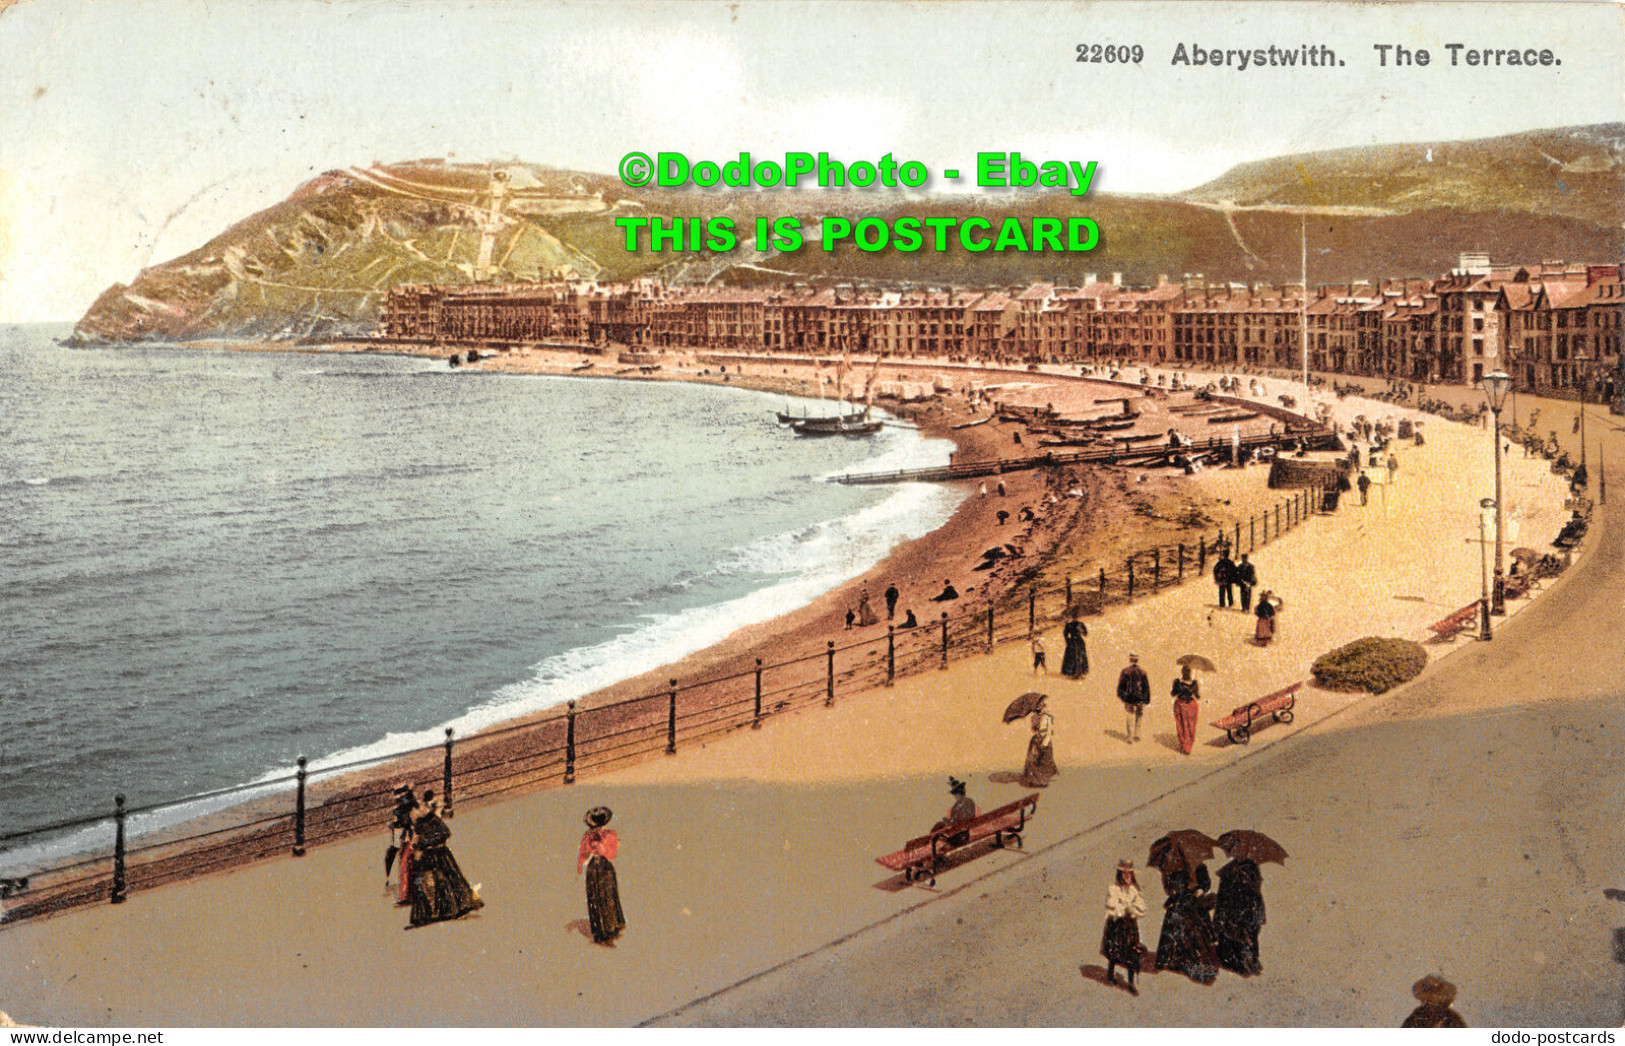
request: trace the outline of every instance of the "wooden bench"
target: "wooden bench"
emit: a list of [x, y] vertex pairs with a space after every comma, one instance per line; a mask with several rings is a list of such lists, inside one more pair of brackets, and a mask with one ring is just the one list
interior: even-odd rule
[[1457, 633], [1473, 624], [1477, 620], [1482, 600], [1474, 601], [1428, 627], [1441, 638], [1453, 640]]
[[1505, 599], [1513, 599], [1525, 597], [1534, 584], [1533, 574], [1527, 573], [1506, 576], [1503, 583], [1503, 594]]
[[1254, 724], [1266, 717], [1271, 717], [1272, 721], [1287, 723], [1292, 722], [1296, 694], [1304, 684], [1299, 682], [1248, 704], [1236, 707], [1229, 715], [1211, 724], [1225, 731], [1233, 744], [1247, 744], [1255, 728]]
[[946, 857], [953, 852], [992, 837], [994, 848], [1004, 848], [1009, 840], [1019, 848], [1023, 845], [1022, 835], [1027, 819], [1037, 810], [1038, 794], [1032, 793], [1019, 800], [981, 814], [974, 819], [934, 829], [928, 834], [908, 841], [901, 850], [876, 858], [876, 862], [895, 872], [901, 872], [908, 883], [928, 878], [930, 885], [934, 886], [936, 874]]

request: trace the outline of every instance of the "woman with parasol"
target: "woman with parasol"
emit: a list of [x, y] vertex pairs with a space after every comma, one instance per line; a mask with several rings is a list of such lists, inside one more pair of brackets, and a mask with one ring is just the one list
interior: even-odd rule
[[578, 874], [585, 872], [585, 884], [590, 928], [595, 942], [612, 947], [615, 940], [624, 930], [626, 923], [619, 899], [617, 876], [612, 862], [618, 853], [618, 834], [607, 827], [613, 813], [608, 807], [598, 806], [587, 811], [583, 819], [588, 829], [581, 839], [578, 855]]
[[1207, 901], [1203, 896], [1211, 883], [1204, 861], [1212, 855], [1213, 841], [1198, 831], [1187, 829], [1167, 835], [1153, 844], [1148, 863], [1162, 871], [1164, 890], [1168, 895], [1164, 903], [1165, 913], [1156, 951], [1156, 969], [1180, 972], [1201, 984], [1211, 984], [1216, 978], [1218, 969], [1213, 928], [1207, 908]]
[[1213, 919], [1218, 963], [1223, 967], [1246, 977], [1263, 972], [1259, 955], [1259, 931], [1267, 921], [1264, 901], [1261, 891], [1262, 879], [1259, 862], [1283, 862], [1287, 855], [1283, 847], [1262, 833], [1246, 830], [1234, 830], [1220, 835], [1218, 844], [1232, 859], [1218, 871], [1219, 885]]
[[1189, 756], [1195, 743], [1199, 709], [1200, 690], [1198, 682], [1193, 678], [1192, 669], [1205, 662], [1211, 669], [1211, 664], [1197, 655], [1188, 655], [1181, 659], [1181, 676], [1172, 683], [1173, 710], [1180, 751]]
[[1053, 719], [1047, 711], [1047, 699], [1041, 696], [1030, 716], [1032, 731], [1021, 781], [1023, 785], [1030, 787], [1046, 787], [1058, 773], [1053, 754], [1053, 740], [1054, 736]]
[[1115, 967], [1120, 964], [1125, 967], [1127, 978], [1126, 989], [1133, 995], [1138, 995], [1135, 980], [1145, 950], [1140, 939], [1137, 920], [1146, 914], [1146, 904], [1138, 887], [1132, 861], [1120, 860], [1114, 883], [1109, 887], [1106, 902], [1107, 917], [1101, 944], [1101, 954], [1107, 961], [1107, 980], [1116, 985]]
[[1284, 601], [1270, 590], [1264, 590], [1259, 597], [1255, 613], [1257, 620], [1255, 631], [1255, 642], [1260, 646], [1267, 646], [1274, 637], [1276, 630], [1276, 618], [1280, 609], [1284, 608]]
[[1064, 627], [1063, 634], [1065, 645], [1061, 667], [1062, 674], [1070, 678], [1081, 678], [1087, 674], [1089, 669], [1085, 638], [1088, 633], [1086, 626], [1074, 615]]

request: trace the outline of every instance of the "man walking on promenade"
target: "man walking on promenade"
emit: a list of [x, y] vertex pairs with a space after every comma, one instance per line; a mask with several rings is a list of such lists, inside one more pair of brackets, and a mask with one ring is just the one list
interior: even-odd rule
[[1234, 566], [1234, 576], [1239, 588], [1241, 609], [1245, 612], [1250, 610], [1253, 590], [1257, 583], [1257, 578], [1255, 566], [1249, 562], [1248, 554], [1243, 553], [1239, 563]]
[[1227, 548], [1221, 551], [1220, 558], [1216, 561], [1213, 571], [1213, 577], [1218, 589], [1218, 603], [1221, 608], [1234, 606], [1234, 586], [1236, 565], [1229, 557]]
[[1357, 481], [1357, 486], [1360, 493], [1362, 506], [1368, 505], [1368, 492], [1371, 485], [1371, 481], [1368, 475], [1362, 470]]
[[1149, 680], [1144, 670], [1139, 666], [1137, 654], [1129, 654], [1130, 663], [1121, 672], [1117, 688], [1118, 699], [1123, 703], [1125, 711], [1125, 735], [1127, 743], [1137, 743], [1140, 739], [1140, 730], [1143, 713], [1150, 700]]

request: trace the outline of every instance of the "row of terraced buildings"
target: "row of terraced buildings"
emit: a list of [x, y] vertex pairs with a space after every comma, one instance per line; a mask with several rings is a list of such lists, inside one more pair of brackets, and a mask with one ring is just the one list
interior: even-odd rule
[[1307, 325], [1309, 366], [1316, 371], [1430, 382], [1475, 383], [1487, 372], [1505, 368], [1521, 390], [1578, 392], [1593, 400], [1614, 401], [1624, 387], [1620, 347], [1625, 311], [1623, 264], [1491, 266], [1484, 256], [1463, 255], [1460, 267], [1441, 278], [1380, 280], [1314, 288], [1207, 282], [1195, 277], [1141, 289], [1090, 277], [1077, 288], [1042, 282], [1023, 289], [886, 290], [856, 286], [723, 288], [670, 286], [648, 279], [617, 284], [565, 281], [512, 285], [404, 285], [391, 288], [382, 317], [382, 337], [402, 341], [492, 346], [535, 344], [610, 345], [646, 350], [676, 348], [734, 352], [817, 354], [843, 350], [894, 357], [944, 357], [1004, 362], [1105, 363], [1218, 368], [1298, 368], [1303, 355], [1302, 333]]

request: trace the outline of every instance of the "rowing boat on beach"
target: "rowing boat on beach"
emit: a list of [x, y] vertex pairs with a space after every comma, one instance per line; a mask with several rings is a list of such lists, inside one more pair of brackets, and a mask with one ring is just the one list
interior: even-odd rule
[[881, 419], [867, 419], [860, 415], [851, 420], [845, 418], [825, 419], [808, 419], [791, 422], [791, 427], [797, 436], [864, 436], [876, 434], [885, 426]]

